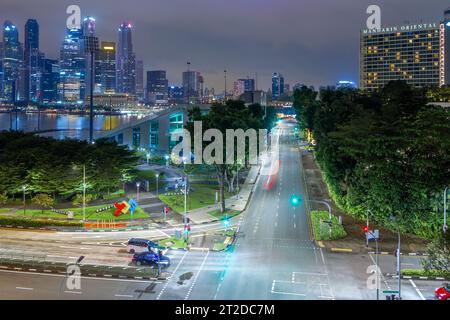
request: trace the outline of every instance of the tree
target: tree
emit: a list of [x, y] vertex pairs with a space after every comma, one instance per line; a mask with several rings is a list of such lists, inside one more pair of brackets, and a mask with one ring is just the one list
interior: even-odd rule
[[[77, 194], [74, 199], [73, 198], [72, 204], [77, 207], [79, 206], [80, 208], [83, 204], [83, 194]], [[87, 205], [93, 200], [93, 196], [90, 194], [86, 194], [85, 197], [85, 204]]]
[[4, 205], [6, 204], [8, 200], [8, 196], [7, 196], [6, 192], [2, 193], [0, 195], [0, 205]]
[[449, 274], [450, 270], [450, 232], [440, 232], [438, 236], [429, 244], [427, 252], [428, 254], [427, 258], [421, 261], [425, 271], [443, 271]]
[[[245, 131], [250, 128], [255, 130], [262, 129], [264, 125], [264, 119], [261, 118], [264, 114], [261, 106], [253, 104], [251, 108], [246, 106], [243, 101], [237, 101], [229, 100], [224, 104], [217, 103], [213, 104], [208, 114], [202, 114], [198, 106], [189, 111], [189, 120], [186, 127], [191, 134], [191, 138], [194, 137], [194, 121], [201, 121], [203, 133], [209, 129], [218, 129], [224, 137], [227, 129], [241, 129]], [[220, 206], [221, 213], [225, 213], [225, 185], [227, 178], [230, 174], [229, 170], [233, 167], [226, 164], [226, 146], [223, 142], [223, 156], [222, 163], [217, 163], [213, 164], [219, 184]], [[236, 165], [236, 152], [233, 157], [234, 161], [233, 165]], [[248, 160], [248, 147], [246, 147], [246, 157]], [[209, 144], [203, 142], [203, 149]], [[238, 143], [245, 143], [245, 141], [238, 141]]]
[[41, 194], [38, 194], [32, 198], [32, 203], [42, 207], [42, 215], [44, 210], [44, 209], [53, 207], [53, 206], [55, 202], [53, 198], [47, 194]]

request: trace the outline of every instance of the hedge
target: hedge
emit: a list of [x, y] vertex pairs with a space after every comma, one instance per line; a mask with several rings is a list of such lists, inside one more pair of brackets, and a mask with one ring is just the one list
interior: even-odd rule
[[82, 227], [84, 223], [76, 221], [59, 220], [45, 219], [33, 219], [25, 218], [9, 217], [3, 216], [5, 217], [0, 217], [0, 225], [4, 226], [25, 227], [44, 227], [53, 226], [74, 227]]

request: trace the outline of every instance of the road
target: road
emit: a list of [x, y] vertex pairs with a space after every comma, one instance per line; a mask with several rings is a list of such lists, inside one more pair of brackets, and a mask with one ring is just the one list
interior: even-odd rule
[[[75, 292], [61, 288], [64, 278], [60, 275], [14, 272], [0, 269], [1, 299], [104, 299], [209, 300], [213, 299], [236, 300], [264, 300], [268, 299], [319, 300], [343, 299], [368, 300], [376, 298], [376, 291], [367, 287], [368, 274], [366, 269], [375, 262], [375, 257], [370, 254], [329, 253], [323, 250], [312, 242], [307, 212], [306, 191], [302, 178], [303, 171], [299, 149], [293, 137], [293, 125], [281, 124], [274, 136], [271, 156], [265, 159], [248, 208], [243, 214], [232, 219], [232, 224], [239, 227], [238, 237], [233, 247], [225, 252], [215, 252], [195, 250], [190, 252], [173, 250], [167, 253], [172, 263], [168, 270], [172, 276], [166, 281], [148, 281], [98, 278], [82, 278], [82, 289]], [[35, 232], [15, 230], [0, 230], [0, 254], [45, 256], [45, 260], [72, 262], [80, 255], [86, 256], [84, 263], [126, 266], [130, 263], [130, 255], [124, 252], [126, 241], [132, 237], [155, 239], [174, 234], [175, 228], [168, 229], [98, 233]], [[438, 281], [420, 281], [402, 280], [402, 299], [432, 299], [434, 289], [442, 283]], [[382, 274], [395, 272], [395, 257], [380, 255], [380, 266]], [[396, 279], [382, 276], [380, 290], [395, 290], [397, 285]], [[219, 229], [224, 226], [220, 223], [192, 227], [192, 234]], [[418, 267], [421, 262], [419, 257], [403, 257], [402, 262], [406, 268]], [[292, 195], [300, 196], [303, 201], [295, 207], [290, 201]], [[380, 299], [385, 300], [384, 295], [380, 292]]]

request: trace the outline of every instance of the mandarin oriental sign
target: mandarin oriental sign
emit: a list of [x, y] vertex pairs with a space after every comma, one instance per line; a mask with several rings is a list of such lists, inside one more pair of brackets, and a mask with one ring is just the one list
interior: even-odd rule
[[364, 34], [388, 33], [397, 32], [417, 31], [422, 30], [437, 29], [439, 25], [438, 23], [419, 23], [421, 24], [403, 25], [401, 26], [385, 27], [378, 29], [363, 29], [362, 32]]

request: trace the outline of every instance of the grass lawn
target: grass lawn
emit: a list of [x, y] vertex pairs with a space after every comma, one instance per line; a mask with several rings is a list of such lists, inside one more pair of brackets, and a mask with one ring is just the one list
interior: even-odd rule
[[183, 238], [179, 239], [173, 238], [175, 237], [172, 237], [162, 240], [159, 241], [159, 245], [165, 247], [166, 247], [173, 249], [182, 249], [187, 248], [187, 244], [185, 242]]
[[227, 209], [223, 215], [220, 211], [220, 209], [216, 209], [218, 210], [215, 210], [207, 213], [219, 219], [220, 220], [222, 220], [228, 217], [229, 218], [231, 218], [240, 213], [239, 211], [230, 209]]
[[13, 209], [5, 208], [0, 208], [0, 213], [5, 213], [10, 211]]
[[[215, 203], [215, 193], [220, 188], [216, 185], [202, 185], [192, 184], [192, 191], [188, 194], [187, 205], [188, 210], [192, 210], [216, 204]], [[167, 204], [171, 209], [179, 213], [184, 212], [184, 195], [180, 195], [170, 196], [162, 194], [159, 196], [160, 200]], [[233, 195], [225, 191], [225, 199]]]
[[311, 214], [312, 222], [316, 238], [316, 240], [335, 240], [343, 238], [347, 235], [343, 226], [339, 224], [339, 220], [336, 216], [332, 216], [332, 226], [331, 239], [329, 232], [329, 227], [326, 223], [321, 225], [320, 220], [325, 221], [329, 221], [329, 213], [326, 211], [312, 211]]
[[[96, 213], [95, 210], [101, 208], [105, 207], [105, 205], [96, 206], [86, 207], [86, 220], [130, 220], [130, 214], [123, 215], [123, 214], [117, 217], [114, 216], [115, 208], [107, 210], [102, 212]], [[40, 210], [26, 210], [25, 216], [22, 209], [16, 212], [17, 217], [49, 218], [54, 218], [65, 219], [67, 215], [55, 213], [50, 210], [44, 210], [44, 213]], [[74, 211], [74, 220], [83, 220], [83, 208], [71, 208], [69, 209], [64, 209], [64, 211]], [[144, 219], [150, 216], [141, 209], [142, 208], [137, 208], [134, 213], [133, 219]]]

